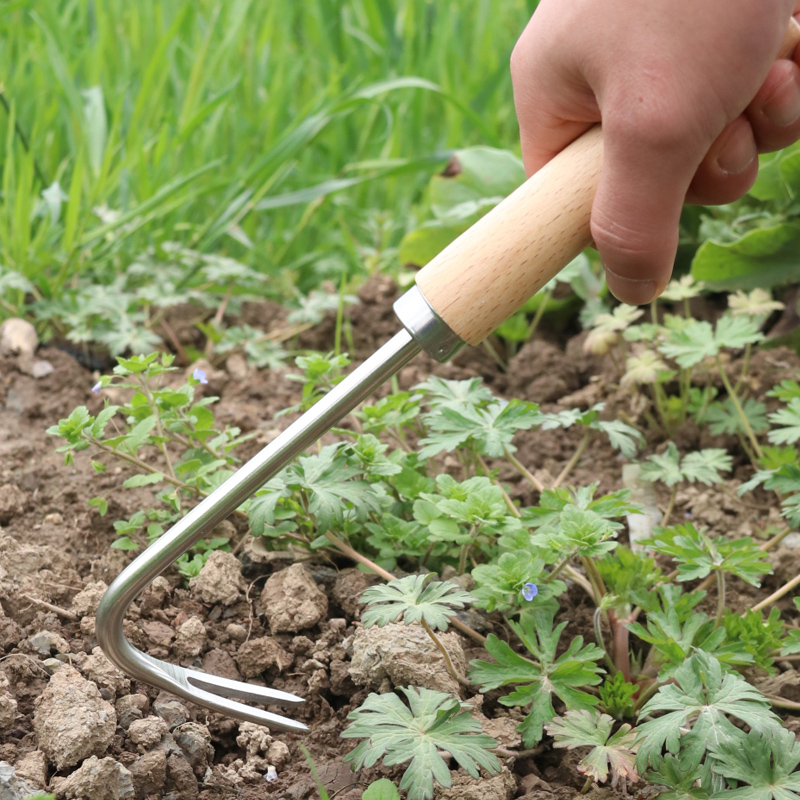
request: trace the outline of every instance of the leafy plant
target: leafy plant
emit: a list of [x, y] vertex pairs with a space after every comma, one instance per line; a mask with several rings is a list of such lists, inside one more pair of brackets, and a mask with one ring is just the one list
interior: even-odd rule
[[610, 716], [584, 710], [570, 710], [562, 717], [556, 719], [547, 724], [546, 730], [549, 735], [554, 737], [554, 747], [561, 748], [591, 747], [591, 751], [578, 762], [578, 770], [587, 776], [587, 787], [593, 780], [604, 784], [610, 777], [612, 786], [622, 785], [639, 780], [635, 765], [635, 744], [636, 735], [628, 724], [623, 725], [612, 735], [614, 720]]
[[492, 774], [500, 771], [499, 761], [491, 751], [497, 744], [495, 740], [481, 732], [480, 724], [470, 713], [469, 706], [444, 693], [422, 688], [399, 689], [409, 702], [407, 707], [396, 694], [370, 694], [360, 707], [348, 715], [351, 724], [342, 734], [343, 738], [364, 739], [344, 760], [353, 763], [357, 769], [372, 766], [381, 759], [388, 766], [410, 762], [402, 777], [399, 788], [407, 791], [410, 800], [429, 800], [433, 795], [433, 780], [448, 788], [451, 784], [450, 771], [442, 756], [444, 750], [473, 777], [478, 778], [480, 767]]
[[584, 645], [582, 636], [575, 637], [561, 656], [555, 657], [558, 644], [567, 623], [562, 623], [554, 628], [552, 617], [545, 613], [529, 612], [522, 616], [519, 623], [508, 623], [533, 658], [519, 655], [505, 642], [490, 634], [485, 646], [495, 662], [473, 661], [469, 677], [485, 691], [511, 685], [516, 687], [512, 693], [501, 698], [500, 703], [509, 706], [532, 706], [519, 727], [525, 746], [531, 747], [542, 739], [544, 725], [556, 716], [553, 704], [553, 695], [565, 703], [568, 710], [591, 710], [598, 702], [597, 698], [579, 689], [599, 684], [601, 671], [595, 662], [603, 656], [603, 651], [591, 644]]

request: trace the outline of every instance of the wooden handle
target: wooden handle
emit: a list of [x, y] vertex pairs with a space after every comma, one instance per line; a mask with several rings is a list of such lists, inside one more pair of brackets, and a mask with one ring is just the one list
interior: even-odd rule
[[[599, 124], [570, 145], [437, 256], [417, 274], [416, 283], [431, 306], [459, 337], [470, 344], [478, 344], [519, 308], [591, 242], [590, 219], [592, 205], [599, 181], [603, 159], [602, 133]], [[779, 55], [790, 56], [800, 39], [800, 25], [792, 18]]]

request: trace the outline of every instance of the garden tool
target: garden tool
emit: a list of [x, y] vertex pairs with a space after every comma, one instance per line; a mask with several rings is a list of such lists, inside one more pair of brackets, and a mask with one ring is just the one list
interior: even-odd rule
[[[401, 327], [400, 331], [138, 557], [111, 583], [96, 612], [97, 639], [106, 656], [127, 675], [214, 711], [279, 730], [301, 732], [308, 729], [304, 724], [239, 701], [292, 707], [305, 701], [291, 693], [219, 677], [159, 660], [133, 647], [124, 634], [123, 621], [128, 605], [154, 579], [313, 443], [418, 353], [422, 351], [445, 363], [466, 344], [477, 345], [590, 244], [590, 213], [603, 162], [602, 131], [598, 125], [579, 138], [451, 244], [418, 273], [415, 285], [393, 304]], [[800, 37], [800, 26], [792, 22], [781, 52], [789, 55]]]

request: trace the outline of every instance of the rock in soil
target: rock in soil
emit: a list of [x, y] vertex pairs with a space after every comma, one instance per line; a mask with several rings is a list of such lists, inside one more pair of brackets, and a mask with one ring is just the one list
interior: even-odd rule
[[326, 595], [319, 589], [313, 579], [303, 565], [295, 564], [273, 575], [267, 581], [261, 596], [261, 605], [268, 620], [272, 633], [290, 632], [294, 633], [316, 626], [327, 614], [328, 602]]
[[9, 691], [10, 683], [8, 679], [0, 672], [0, 732], [5, 731], [13, 726], [16, 718], [17, 706], [17, 701]]
[[262, 726], [247, 722], [241, 722], [239, 726], [239, 734], [236, 739], [236, 744], [246, 750], [248, 762], [263, 755], [269, 764], [280, 770], [288, 760], [290, 754], [286, 744], [273, 738], [266, 729]]
[[434, 800], [511, 800], [517, 788], [516, 780], [505, 766], [499, 773], [488, 778], [484, 773], [476, 780], [461, 770], [451, 772], [452, 784], [448, 789], [437, 784], [434, 785]]
[[[425, 631], [418, 625], [407, 626], [401, 623], [394, 623], [381, 627], [359, 628], [350, 644], [352, 651], [349, 673], [354, 683], [374, 690], [390, 691], [392, 686], [417, 686], [458, 695], [461, 686], [447, 673], [443, 657]], [[465, 676], [466, 662], [459, 635], [451, 632], [438, 635], [449, 655], [457, 674]]]
[[236, 603], [245, 587], [245, 583], [241, 573], [241, 563], [233, 554], [217, 550], [212, 553], [196, 578], [192, 578], [190, 582], [190, 588], [201, 602], [213, 605], [218, 604], [229, 606]]
[[81, 767], [64, 780], [58, 782], [56, 794], [74, 800], [133, 800], [135, 793], [131, 772], [121, 764], [110, 757], [99, 759], [94, 755], [83, 763]]
[[91, 755], [104, 755], [114, 736], [117, 721], [114, 707], [103, 699], [96, 685], [82, 677], [76, 669], [65, 664], [53, 675], [41, 696], [36, 699], [33, 724], [38, 747], [59, 770], [74, 765]]
[[7, 354], [32, 356], [38, 347], [38, 339], [35, 328], [30, 322], [19, 318], [9, 318], [0, 325], [0, 352]]
[[0, 800], [21, 800], [24, 798], [43, 796], [42, 792], [38, 791], [36, 787], [30, 784], [15, 772], [15, 768], [6, 762], [0, 762]]

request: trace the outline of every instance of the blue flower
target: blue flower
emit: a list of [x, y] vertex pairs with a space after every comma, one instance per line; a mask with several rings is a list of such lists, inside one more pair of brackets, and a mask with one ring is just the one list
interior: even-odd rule
[[527, 582], [529, 583], [525, 583], [522, 589], [522, 595], [526, 601], [531, 602], [538, 594], [538, 589], [537, 585], [531, 582]]
[[192, 374], [193, 379], [197, 381], [202, 384], [207, 384], [208, 382], [205, 371], [199, 368], [195, 368]]
[[103, 382], [99, 381], [91, 388], [92, 393], [98, 394], [101, 391], [102, 387], [102, 383]]

